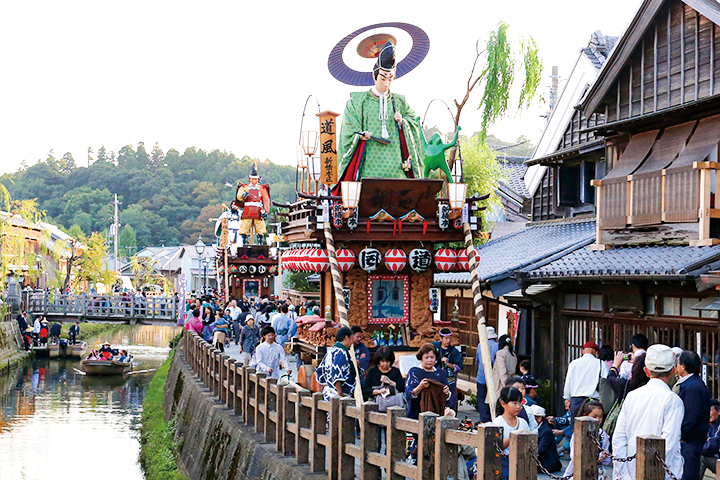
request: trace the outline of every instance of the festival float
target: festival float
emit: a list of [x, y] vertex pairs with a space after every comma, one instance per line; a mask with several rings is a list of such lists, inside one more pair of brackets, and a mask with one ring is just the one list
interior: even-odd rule
[[[279, 261], [283, 270], [312, 272], [320, 275], [320, 300], [323, 316], [307, 315], [299, 319], [299, 340], [294, 349], [317, 358], [334, 342], [334, 332], [341, 325], [360, 326], [364, 332], [364, 342], [371, 348], [385, 344], [398, 351], [415, 350], [424, 343], [437, 340], [436, 333], [440, 326], [433, 323], [433, 312], [437, 311], [438, 293], [433, 287], [433, 273], [457, 270], [473, 270], [476, 261], [472, 241], [479, 234], [478, 201], [488, 197], [469, 196], [462, 178], [462, 158], [456, 148], [459, 126], [452, 138], [444, 138], [436, 133], [426, 140], [420, 121], [405, 97], [389, 89], [393, 80], [409, 73], [426, 57], [430, 40], [420, 28], [405, 23], [385, 23], [361, 28], [342, 39], [331, 52], [328, 61], [329, 72], [342, 83], [367, 89], [351, 93], [342, 115], [332, 111], [319, 111], [317, 130], [302, 128], [298, 148], [298, 197], [295, 203], [281, 206], [287, 208], [287, 221], [282, 224], [283, 235], [288, 244]], [[403, 29], [412, 39], [412, 50], [403, 60], [396, 61], [394, 37], [384, 33], [374, 34], [361, 39], [357, 47], [358, 54], [368, 60], [368, 72], [359, 72], [348, 67], [343, 60], [343, 51], [355, 38], [383, 28]], [[451, 243], [460, 244], [470, 248], [446, 248]]]
[[217, 269], [225, 299], [232, 297], [240, 301], [251, 302], [260, 297], [271, 294], [274, 277], [277, 273], [278, 268], [275, 248], [271, 248], [264, 239], [266, 234], [266, 221], [270, 208], [270, 186], [261, 182], [261, 177], [258, 172], [257, 165], [253, 165], [248, 177], [248, 183], [238, 183], [235, 197], [228, 207], [223, 204], [223, 211], [216, 222], [215, 231], [220, 247], [217, 251]]

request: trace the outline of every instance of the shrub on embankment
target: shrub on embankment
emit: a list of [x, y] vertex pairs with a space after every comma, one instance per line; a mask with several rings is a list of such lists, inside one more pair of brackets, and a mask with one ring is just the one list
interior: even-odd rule
[[143, 404], [141, 435], [141, 443], [140, 462], [144, 470], [147, 480], [187, 480], [187, 477], [180, 473], [177, 468], [176, 457], [176, 445], [173, 440], [174, 436], [174, 422], [165, 422], [164, 399], [164, 387], [173, 358], [176, 350], [173, 350], [153, 378], [148, 388]]

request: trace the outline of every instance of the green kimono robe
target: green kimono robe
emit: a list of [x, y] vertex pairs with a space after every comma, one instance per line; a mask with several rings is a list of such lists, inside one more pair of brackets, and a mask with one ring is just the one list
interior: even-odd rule
[[[396, 110], [403, 116], [403, 127], [415, 177], [420, 179], [423, 171], [421, 163], [422, 144], [420, 137], [420, 127], [416, 115], [406, 101], [405, 96], [390, 92], [387, 99], [388, 113], [386, 124], [389, 135], [390, 145], [384, 145], [372, 140], [367, 140], [362, 164], [360, 168], [359, 178], [407, 178], [402, 168], [402, 157], [397, 123], [393, 118], [395, 113], [391, 98], [394, 98]], [[375, 137], [381, 137], [382, 123], [379, 117], [380, 100], [370, 91], [353, 93], [345, 108], [340, 132], [338, 154], [339, 172], [343, 172], [352, 157], [360, 137], [355, 132], [370, 131]]]

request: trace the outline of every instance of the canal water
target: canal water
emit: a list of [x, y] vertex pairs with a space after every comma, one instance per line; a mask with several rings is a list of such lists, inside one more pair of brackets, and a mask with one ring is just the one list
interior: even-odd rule
[[[154, 372], [108, 377], [87, 377], [74, 370], [82, 370], [79, 360], [61, 360], [35, 359], [0, 376], [0, 406], [2, 413], [0, 420], [0, 480], [27, 480], [108, 478], [128, 480], [140, 480], [145, 478], [139, 464], [140, 436], [139, 431], [143, 399]], [[134, 357], [134, 370], [157, 369], [169, 354], [169, 342], [179, 331], [177, 327], [143, 326], [126, 326], [88, 342], [90, 348], [108, 340], [115, 348], [127, 348]]]

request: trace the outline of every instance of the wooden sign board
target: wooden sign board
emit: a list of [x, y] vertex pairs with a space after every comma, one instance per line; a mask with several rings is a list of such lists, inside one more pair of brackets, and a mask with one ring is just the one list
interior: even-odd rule
[[339, 114], [329, 111], [325, 111], [315, 115], [319, 116], [320, 136], [319, 150], [320, 154], [321, 171], [320, 184], [329, 185], [333, 185], [337, 183], [338, 172], [337, 155], [337, 143], [336, 139], [337, 133], [337, 118]]

